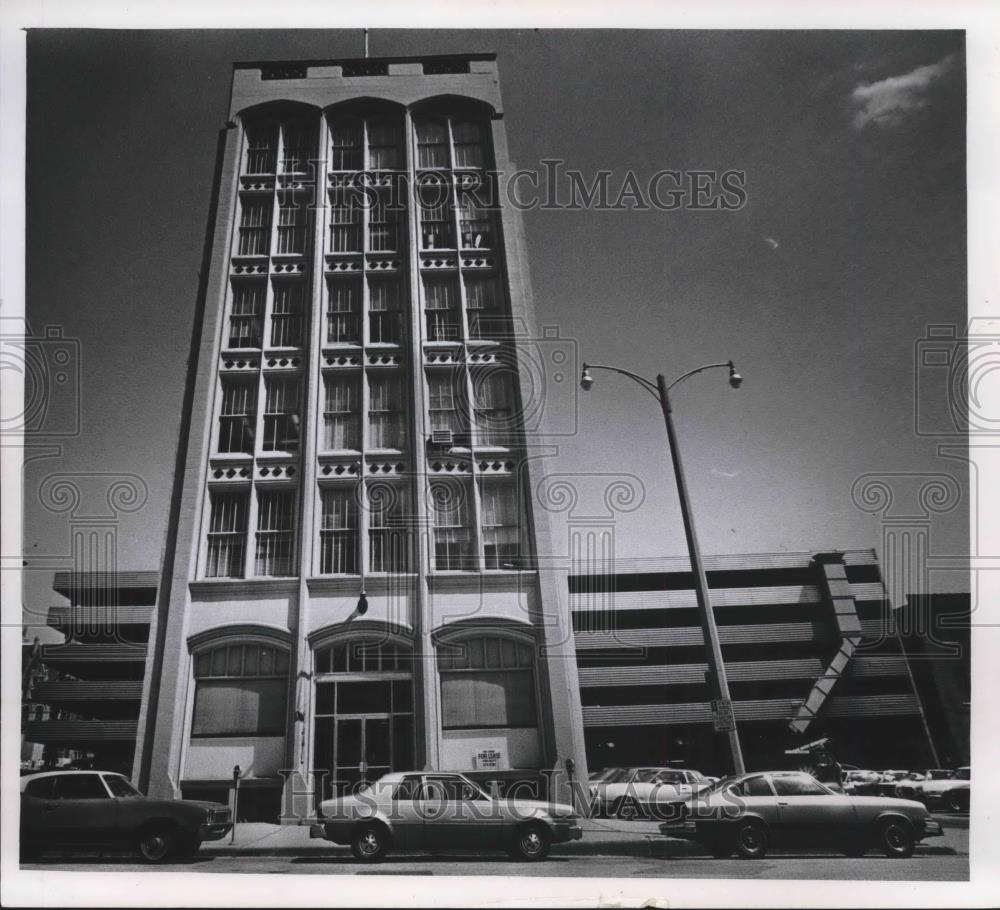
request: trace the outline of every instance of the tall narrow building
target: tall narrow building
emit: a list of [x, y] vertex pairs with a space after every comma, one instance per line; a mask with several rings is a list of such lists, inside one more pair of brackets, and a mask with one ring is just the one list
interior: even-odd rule
[[292, 818], [309, 813], [316, 799], [403, 768], [465, 770], [502, 788], [525, 780], [565, 799], [570, 777], [587, 778], [578, 689], [564, 578], [554, 570], [547, 517], [534, 498], [542, 478], [534, 449], [545, 402], [537, 364], [561, 360], [538, 355], [520, 214], [499, 191], [499, 174], [511, 174], [494, 55], [236, 64], [229, 119], [221, 136], [164, 565], [140, 722], [135, 778], [149, 793], [224, 798], [239, 765], [241, 818]]

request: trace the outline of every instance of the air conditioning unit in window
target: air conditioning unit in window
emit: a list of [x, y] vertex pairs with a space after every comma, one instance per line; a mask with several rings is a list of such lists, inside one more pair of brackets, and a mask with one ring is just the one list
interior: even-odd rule
[[454, 444], [454, 432], [450, 429], [432, 429], [430, 440], [432, 445], [443, 447], [452, 447]]

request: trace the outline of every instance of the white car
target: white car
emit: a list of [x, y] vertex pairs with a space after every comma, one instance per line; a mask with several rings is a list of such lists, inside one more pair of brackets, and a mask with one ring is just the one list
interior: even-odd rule
[[639, 767], [617, 769], [617, 773], [590, 782], [590, 790], [592, 815], [613, 816], [627, 820], [651, 816], [661, 820], [669, 817], [671, 813], [669, 807], [686, 800], [697, 793], [711, 786], [711, 781], [699, 771], [666, 767]]
[[932, 773], [925, 780], [909, 782], [912, 792], [911, 798], [919, 800], [930, 806], [940, 806], [955, 812], [968, 811], [970, 803], [971, 781], [970, 766], [964, 766], [953, 772], [943, 774]]

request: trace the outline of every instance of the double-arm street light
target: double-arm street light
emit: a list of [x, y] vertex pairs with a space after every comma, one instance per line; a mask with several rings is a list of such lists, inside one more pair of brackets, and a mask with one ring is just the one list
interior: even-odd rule
[[734, 773], [742, 774], [745, 769], [716, 625], [709, 597], [707, 581], [696, 536], [689, 497], [673, 422], [669, 391], [690, 376], [709, 369], [727, 367], [729, 371], [729, 384], [736, 390], [742, 383], [742, 379], [731, 361], [703, 365], [680, 376], [668, 385], [663, 375], [659, 374], [654, 382], [629, 371], [615, 367], [584, 363], [579, 385], [587, 392], [593, 385], [592, 369], [618, 373], [632, 379], [658, 400], [664, 417], [680, 503], [692, 571], [694, 575], [696, 598], [706, 648], [709, 671], [706, 677], [713, 695], [713, 719], [716, 729], [727, 733], [730, 755]]

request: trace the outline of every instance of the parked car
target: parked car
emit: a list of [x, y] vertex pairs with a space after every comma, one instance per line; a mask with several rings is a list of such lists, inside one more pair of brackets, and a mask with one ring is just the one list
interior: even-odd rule
[[924, 783], [933, 780], [945, 780], [951, 778], [954, 772], [946, 769], [925, 769], [911, 771], [896, 783], [894, 794], [900, 798], [919, 799], [919, 793]]
[[948, 772], [946, 777], [936, 775], [915, 783], [912, 798], [919, 800], [930, 806], [940, 806], [955, 812], [968, 811], [970, 804], [971, 780], [970, 767], [964, 766], [952, 772]]
[[879, 786], [882, 780], [881, 775], [876, 771], [860, 769], [845, 770], [842, 785], [843, 792], [848, 795], [879, 795]]
[[191, 857], [203, 841], [222, 839], [232, 828], [231, 810], [227, 806], [212, 802], [145, 798], [122, 774], [100, 771], [46, 771], [20, 778], [20, 832], [22, 860], [34, 857], [48, 849], [63, 849], [105, 847], [130, 847], [136, 849], [145, 862], [155, 863]]
[[909, 772], [905, 770], [889, 769], [880, 772], [880, 781], [877, 787], [879, 795], [888, 796], [890, 797], [895, 795], [895, 789], [898, 782], [906, 777]]
[[393, 772], [354, 794], [321, 802], [318, 821], [310, 826], [310, 838], [322, 838], [340, 845], [349, 845], [356, 858], [367, 863], [382, 859], [390, 849], [415, 850], [459, 849], [503, 849], [516, 859], [534, 862], [546, 858], [550, 845], [581, 838], [580, 816], [572, 806], [544, 801], [493, 797], [460, 773]]
[[684, 804], [681, 822], [665, 822], [659, 827], [663, 834], [696, 840], [716, 857], [726, 857], [734, 853], [752, 859], [764, 857], [772, 843], [800, 846], [832, 846], [854, 858], [877, 846], [887, 857], [908, 857], [922, 838], [943, 835], [940, 825], [920, 802], [883, 797], [849, 796], [835, 792], [804, 772], [756, 772], [723, 779], [710, 790], [696, 795]]
[[618, 774], [591, 783], [590, 790], [592, 815], [613, 816], [629, 820], [645, 815], [666, 818], [669, 813], [668, 807], [712, 785], [699, 771], [666, 767], [621, 768]]

